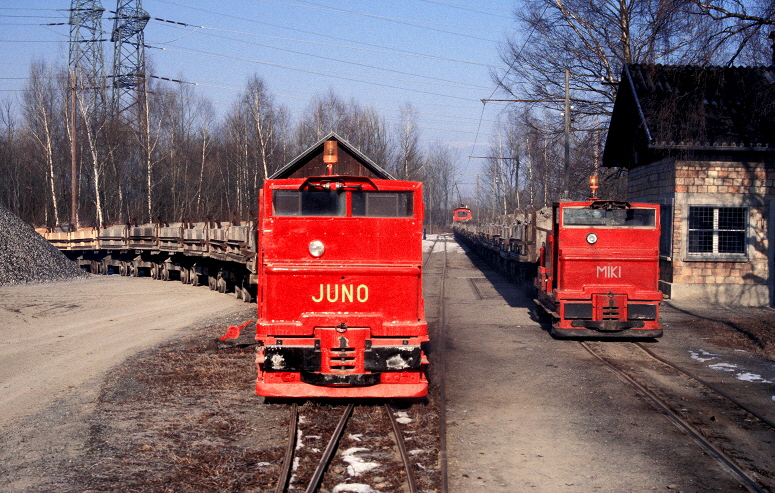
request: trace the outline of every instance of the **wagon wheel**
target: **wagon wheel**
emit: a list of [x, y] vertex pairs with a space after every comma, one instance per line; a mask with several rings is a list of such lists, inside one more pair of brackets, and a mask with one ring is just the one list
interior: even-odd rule
[[251, 289], [248, 285], [244, 286], [243, 285], [242, 293], [242, 297], [243, 301], [247, 303], [251, 303], [255, 301], [255, 296]]
[[101, 274], [106, 275], [110, 274], [110, 267], [105, 259], [104, 258], [101, 262], [100, 269]]
[[208, 276], [208, 286], [210, 289], [211, 290], [216, 290], [217, 288], [217, 280], [215, 276]]
[[181, 267], [180, 270], [180, 279], [183, 284], [190, 284], [191, 282], [189, 269], [186, 267]]
[[128, 276], [129, 273], [127, 263], [122, 261], [119, 266], [119, 274], [122, 276]]
[[192, 286], [197, 286], [201, 285], [200, 278], [199, 274], [192, 268], [190, 271], [190, 282]]
[[242, 293], [243, 289], [242, 288], [239, 284], [235, 284], [234, 288], [235, 296], [237, 300], [241, 300], [243, 299], [243, 295]]
[[164, 281], [169, 281], [170, 279], [170, 275], [169, 264], [166, 263], [162, 264], [160, 275], [161, 273], [161, 279]]
[[131, 263], [130, 265], [129, 263], [129, 270], [130, 276], [134, 277], [138, 277], [139, 273], [139, 270], [135, 263]]
[[151, 268], [150, 270], [151, 278], [155, 280], [156, 280], [160, 279], [159, 272], [159, 264], [154, 263]]
[[216, 287], [218, 292], [223, 294], [227, 292], [227, 284], [225, 279], [221, 277], [219, 277], [216, 282]]

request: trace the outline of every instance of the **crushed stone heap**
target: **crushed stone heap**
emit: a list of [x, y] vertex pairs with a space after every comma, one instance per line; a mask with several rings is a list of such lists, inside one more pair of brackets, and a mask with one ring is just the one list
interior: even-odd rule
[[18, 284], [57, 281], [89, 276], [40, 235], [29, 225], [0, 204], [0, 286]]

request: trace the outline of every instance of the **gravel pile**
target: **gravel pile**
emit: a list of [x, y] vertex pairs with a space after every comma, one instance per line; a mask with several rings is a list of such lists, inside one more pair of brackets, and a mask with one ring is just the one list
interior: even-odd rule
[[40, 235], [29, 225], [0, 205], [0, 286], [27, 283], [57, 281], [89, 276]]

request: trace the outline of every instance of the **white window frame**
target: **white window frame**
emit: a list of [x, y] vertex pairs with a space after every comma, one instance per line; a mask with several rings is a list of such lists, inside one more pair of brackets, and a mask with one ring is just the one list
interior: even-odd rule
[[[686, 244], [687, 259], [715, 259], [724, 260], [747, 259], [747, 247], [749, 234], [748, 229], [750, 210], [748, 206], [725, 206], [702, 204], [688, 205], [686, 227], [687, 227]], [[719, 252], [719, 231], [743, 232], [743, 239], [742, 252]], [[743, 209], [744, 217], [742, 229], [719, 229], [719, 214], [721, 209]], [[712, 229], [690, 229], [690, 219], [693, 208], [703, 208], [712, 209], [713, 213]], [[690, 252], [691, 247], [690, 238], [692, 231], [712, 231], [712, 252]]]

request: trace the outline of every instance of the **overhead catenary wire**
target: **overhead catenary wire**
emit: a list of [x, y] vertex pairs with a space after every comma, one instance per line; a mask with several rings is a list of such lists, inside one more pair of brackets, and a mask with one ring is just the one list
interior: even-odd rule
[[[470, 108], [475, 99], [465, 96], [466, 91], [485, 89], [484, 85], [467, 82], [462, 78], [436, 77], [435, 74], [392, 69], [384, 64], [377, 66], [368, 62], [360, 65], [368, 70], [363, 71], [351, 70], [347, 74], [334, 70], [326, 72], [326, 67], [318, 69], [304, 63], [287, 63], [289, 56], [281, 60], [275, 57], [280, 63], [267, 63], [261, 58], [242, 54], [253, 50], [239, 50], [243, 60], [252, 63], [256, 63], [313, 75], [395, 90], [424, 97], [423, 106], [431, 105], [450, 110], [450, 114], [441, 114], [447, 111], [421, 111], [417, 113], [425, 123], [417, 125], [420, 130], [436, 131], [459, 135], [473, 135], [470, 124], [476, 117], [461, 116], [470, 112]], [[297, 45], [321, 46], [329, 52], [336, 50], [350, 50], [358, 52], [441, 62], [488, 69], [497, 67], [479, 60], [452, 56], [440, 56], [415, 50], [369, 43], [362, 39], [356, 40], [349, 39], [345, 36], [333, 36], [318, 32], [314, 29], [302, 29], [262, 22], [244, 15], [235, 15], [210, 9], [203, 9], [173, 1], [157, 0], [162, 3], [198, 10], [244, 21], [306, 34], [302, 36], [287, 36], [250, 32], [252, 29], [233, 29], [229, 26], [219, 27], [211, 26], [204, 22], [187, 23], [176, 19], [178, 14], [153, 17], [154, 23], [188, 31], [183, 35], [167, 42], [171, 44], [193, 34], [209, 36], [244, 43], [252, 40], [237, 38], [254, 37]], [[364, 14], [378, 20], [391, 23], [405, 22], [413, 28], [429, 32], [447, 31], [450, 35], [470, 35], [476, 26], [453, 26], [449, 23], [430, 22], [401, 18], [397, 16], [383, 16]], [[149, 40], [150, 44], [159, 45], [164, 48], [161, 52], [180, 53], [211, 57], [217, 56], [224, 60], [236, 60], [231, 54], [219, 55], [220, 49], [180, 49]], [[191, 85], [222, 90], [244, 91], [245, 87], [235, 87], [231, 84], [220, 84], [215, 79], [212, 84], [206, 81], [196, 82]], [[394, 112], [398, 110], [390, 101], [387, 105], [378, 95], [375, 101], [368, 103], [370, 96], [363, 93], [370, 108]], [[172, 83], [189, 83], [183, 77], [166, 77], [164, 73], [148, 76]], [[308, 97], [281, 92], [272, 94], [298, 100], [317, 100], [319, 96]], [[301, 5], [297, 2], [287, 2], [295, 8], [326, 8], [322, 3]], [[286, 52], [319, 58], [309, 50], [299, 49], [295, 47]], [[482, 10], [463, 5], [444, 5], [445, 1], [436, 3], [441, 6], [473, 11]], [[364, 13], [345, 9], [338, 9], [338, 14], [363, 16]], [[352, 61], [332, 57], [330, 67]], [[254, 43], [274, 50], [287, 48], [272, 46], [272, 42]], [[391, 125], [395, 118], [383, 116], [384, 120]], [[234, 104], [234, 102], [213, 101], [218, 104]], [[400, 61], [393, 66], [410, 66]], [[465, 29], [465, 32], [453, 32], [449, 29]], [[389, 77], [390, 73], [403, 75], [398, 77]], [[66, 8], [54, 11], [66, 13]], [[169, 67], [164, 61], [160, 66]], [[391, 94], [382, 90], [381, 95]], [[490, 121], [479, 119], [484, 124]], [[421, 85], [432, 85], [426, 89]], [[470, 138], [459, 139], [470, 142]], [[464, 92], [447, 90], [460, 89]], [[459, 108], [456, 115], [454, 108]], [[46, 9], [53, 14], [52, 9]]]
[[[451, 84], [455, 87], [466, 86], [472, 89], [484, 89], [484, 87], [441, 78], [422, 75], [404, 71], [360, 63], [317, 54], [303, 52], [301, 51], [233, 38], [211, 33], [201, 33], [203, 34], [232, 41], [236, 41], [281, 51], [289, 53], [302, 55], [324, 60], [356, 66], [373, 70], [377, 70], [385, 72], [394, 73], [416, 77], [423, 79], [428, 79], [428, 82], [422, 81], [402, 80], [406, 82], [432, 84], [437, 84], [440, 82]], [[214, 28], [206, 28], [214, 30], [229, 32], [239, 32], [237, 31]], [[378, 78], [375, 76], [365, 74], [359, 74], [360, 76]], [[158, 48], [162, 50], [167, 48]]]
[[[208, 9], [205, 9], [166, 0], [157, 0], [161, 3], [185, 8], [206, 13], [256, 24], [315, 36], [327, 39], [342, 41], [374, 48], [374, 52], [380, 53], [384, 52], [400, 55], [411, 56], [428, 59], [479, 66], [487, 68], [497, 68], [496, 65], [482, 63], [477, 61], [456, 59], [443, 56], [420, 53], [415, 51], [389, 47], [368, 42], [335, 36], [328, 33], [317, 32], [281, 25], [244, 17], [245, 16], [237, 16]], [[342, 47], [360, 50], [366, 50], [366, 48], [351, 47], [336, 45], [329, 45], [332, 47]], [[313, 43], [315, 42], [300, 40], [293, 40], [301, 42]], [[253, 36], [258, 34], [251, 33]]]

